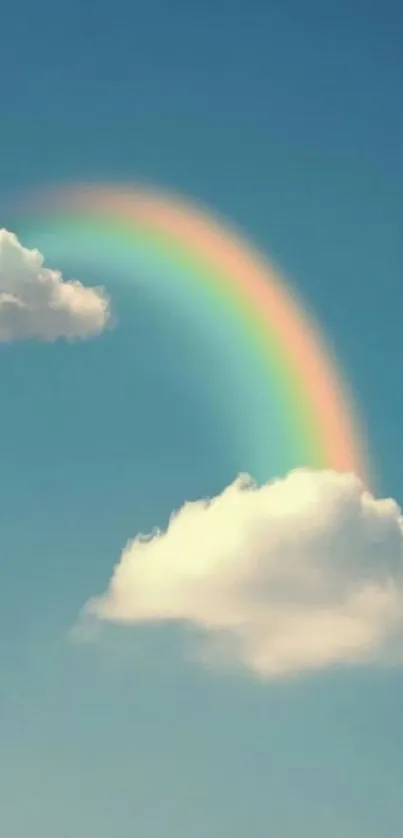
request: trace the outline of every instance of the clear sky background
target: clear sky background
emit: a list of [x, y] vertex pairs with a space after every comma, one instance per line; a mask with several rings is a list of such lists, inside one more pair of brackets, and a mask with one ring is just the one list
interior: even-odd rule
[[[273, 685], [233, 674], [215, 675], [185, 663], [173, 629], [110, 630], [99, 644], [81, 646], [70, 642], [67, 634], [87, 596], [103, 590], [127, 537], [165, 523], [170, 512], [186, 499], [219, 492], [246, 463], [237, 462], [223, 444], [219, 413], [193, 385], [179, 336], [170, 323], [122, 284], [115, 295], [121, 322], [117, 330], [83, 346], [20, 344], [0, 348], [3, 397], [0, 424], [2, 442], [0, 596], [0, 831], [7, 838], [244, 838], [375, 838], [402, 835], [403, 720], [401, 672], [364, 669], [320, 673]], [[4, 1], [1, 9], [0, 68], [2, 81], [0, 187], [6, 227], [8, 200], [15, 192], [63, 180], [139, 180], [184, 193], [222, 212], [275, 259], [310, 304], [332, 340], [358, 398], [367, 427], [378, 482], [377, 493], [403, 500], [401, 467], [403, 407], [400, 380], [403, 339], [401, 326], [403, 141], [402, 11], [400, 2], [227, 2], [136, 2], [52, 4]], [[107, 276], [86, 276], [82, 280], [107, 282]]]

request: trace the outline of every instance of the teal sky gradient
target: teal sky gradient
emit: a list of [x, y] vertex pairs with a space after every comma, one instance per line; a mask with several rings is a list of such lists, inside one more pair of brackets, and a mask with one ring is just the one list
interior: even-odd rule
[[[106, 263], [96, 273], [65, 252], [57, 265], [43, 247], [51, 267], [65, 267], [84, 282], [106, 283], [119, 315], [119, 327], [96, 340], [78, 345], [27, 343], [0, 347], [3, 398], [0, 422], [2, 446], [0, 596], [0, 832], [8, 838], [245, 838], [377, 838], [402, 834], [403, 727], [401, 721], [403, 677], [400, 671], [337, 670], [273, 685], [234, 675], [210, 674], [184, 661], [176, 629], [103, 630], [98, 644], [73, 644], [68, 633], [87, 597], [103, 591], [127, 538], [166, 523], [171, 512], [187, 499], [219, 492], [239, 468], [254, 469], [247, 450], [234, 445], [227, 418], [233, 409], [203, 363], [200, 344], [114, 267], [111, 284]], [[16, 5], [7, 0], [2, 9], [0, 68], [4, 86], [0, 161], [1, 225], [29, 229], [11, 210], [12, 198], [51, 183], [87, 180], [141, 181], [186, 195], [222, 213], [279, 264], [317, 316], [349, 376], [368, 427], [380, 493], [403, 499], [401, 466], [403, 406], [399, 381], [401, 355], [403, 130], [401, 41], [402, 13], [399, 2], [273, 3], [124, 2], [57, 6], [46, 0]]]

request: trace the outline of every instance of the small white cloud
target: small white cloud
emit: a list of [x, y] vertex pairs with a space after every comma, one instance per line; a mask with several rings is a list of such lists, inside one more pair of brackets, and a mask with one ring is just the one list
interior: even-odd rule
[[60, 272], [44, 267], [44, 257], [36, 250], [30, 250], [23, 247], [15, 235], [4, 229], [0, 229], [0, 343], [31, 338], [37, 338], [47, 341], [53, 341], [58, 338], [83, 339], [97, 334], [104, 329], [110, 318], [109, 300], [101, 288], [87, 288], [76, 281], [64, 281]]
[[218, 497], [186, 504], [171, 519], [166, 532], [157, 531], [147, 537], [139, 535], [125, 547], [105, 595], [88, 601], [83, 614], [96, 619], [128, 624], [165, 620], [184, 621], [203, 631], [205, 659], [234, 660], [267, 679], [338, 663], [384, 661], [403, 626], [403, 518], [394, 500], [376, 500], [354, 475], [302, 469], [294, 471], [284, 478], [258, 488], [248, 476], [241, 476]]

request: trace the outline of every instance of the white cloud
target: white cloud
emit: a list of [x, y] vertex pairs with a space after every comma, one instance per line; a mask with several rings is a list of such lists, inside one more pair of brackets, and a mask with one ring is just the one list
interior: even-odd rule
[[5, 342], [30, 338], [38, 338], [49, 342], [61, 337], [69, 339], [79, 338], [83, 339], [99, 333], [105, 328], [110, 316], [109, 302], [102, 288], [87, 288], [75, 281], [64, 281], [59, 271], [45, 268], [43, 256], [36, 250], [30, 250], [23, 247], [15, 235], [4, 229], [0, 229], [0, 342]]
[[286, 478], [258, 487], [247, 476], [241, 476], [216, 498], [186, 504], [171, 518], [166, 532], [157, 531], [146, 537], [140, 535], [126, 545], [104, 596], [89, 600], [82, 614], [101, 620], [130, 624], [148, 621], [185, 621], [203, 631], [205, 659], [233, 660], [266, 678], [282, 677], [300, 671], [320, 668], [336, 663], [382, 661], [389, 656], [391, 647], [403, 628], [403, 518], [394, 500], [376, 500], [354, 475], [304, 469], [291, 472]]

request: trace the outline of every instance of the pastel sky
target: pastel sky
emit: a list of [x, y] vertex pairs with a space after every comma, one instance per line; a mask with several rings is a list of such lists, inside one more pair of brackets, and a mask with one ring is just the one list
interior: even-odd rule
[[[0, 66], [3, 89], [1, 113], [0, 210], [0, 233], [0, 361], [3, 389], [0, 429], [2, 442], [0, 596], [0, 832], [7, 838], [271, 838], [395, 838], [403, 830], [402, 605], [401, 433], [403, 410], [399, 376], [403, 347], [401, 323], [403, 142], [401, 37], [403, 14], [398, 0], [300, 4], [297, 0], [188, 3], [158, 0], [91, 4], [4, 1], [1, 9]], [[52, 184], [91, 181], [130, 183], [137, 180], [203, 203], [229, 220], [276, 263], [314, 313], [346, 373], [366, 429], [376, 479], [372, 498], [355, 478], [322, 472], [265, 475], [268, 484], [257, 489], [237, 473], [253, 473], [256, 465], [234, 432], [249, 407], [229, 405], [225, 378], [207, 361], [209, 322], [204, 342], [129, 281], [117, 252], [112, 270], [101, 258], [91, 268], [47, 239], [43, 222], [16, 209], [16, 199]], [[135, 536], [163, 530], [146, 543]], [[215, 503], [183, 506], [210, 496]], [[24, 249], [37, 247], [46, 260]]]

